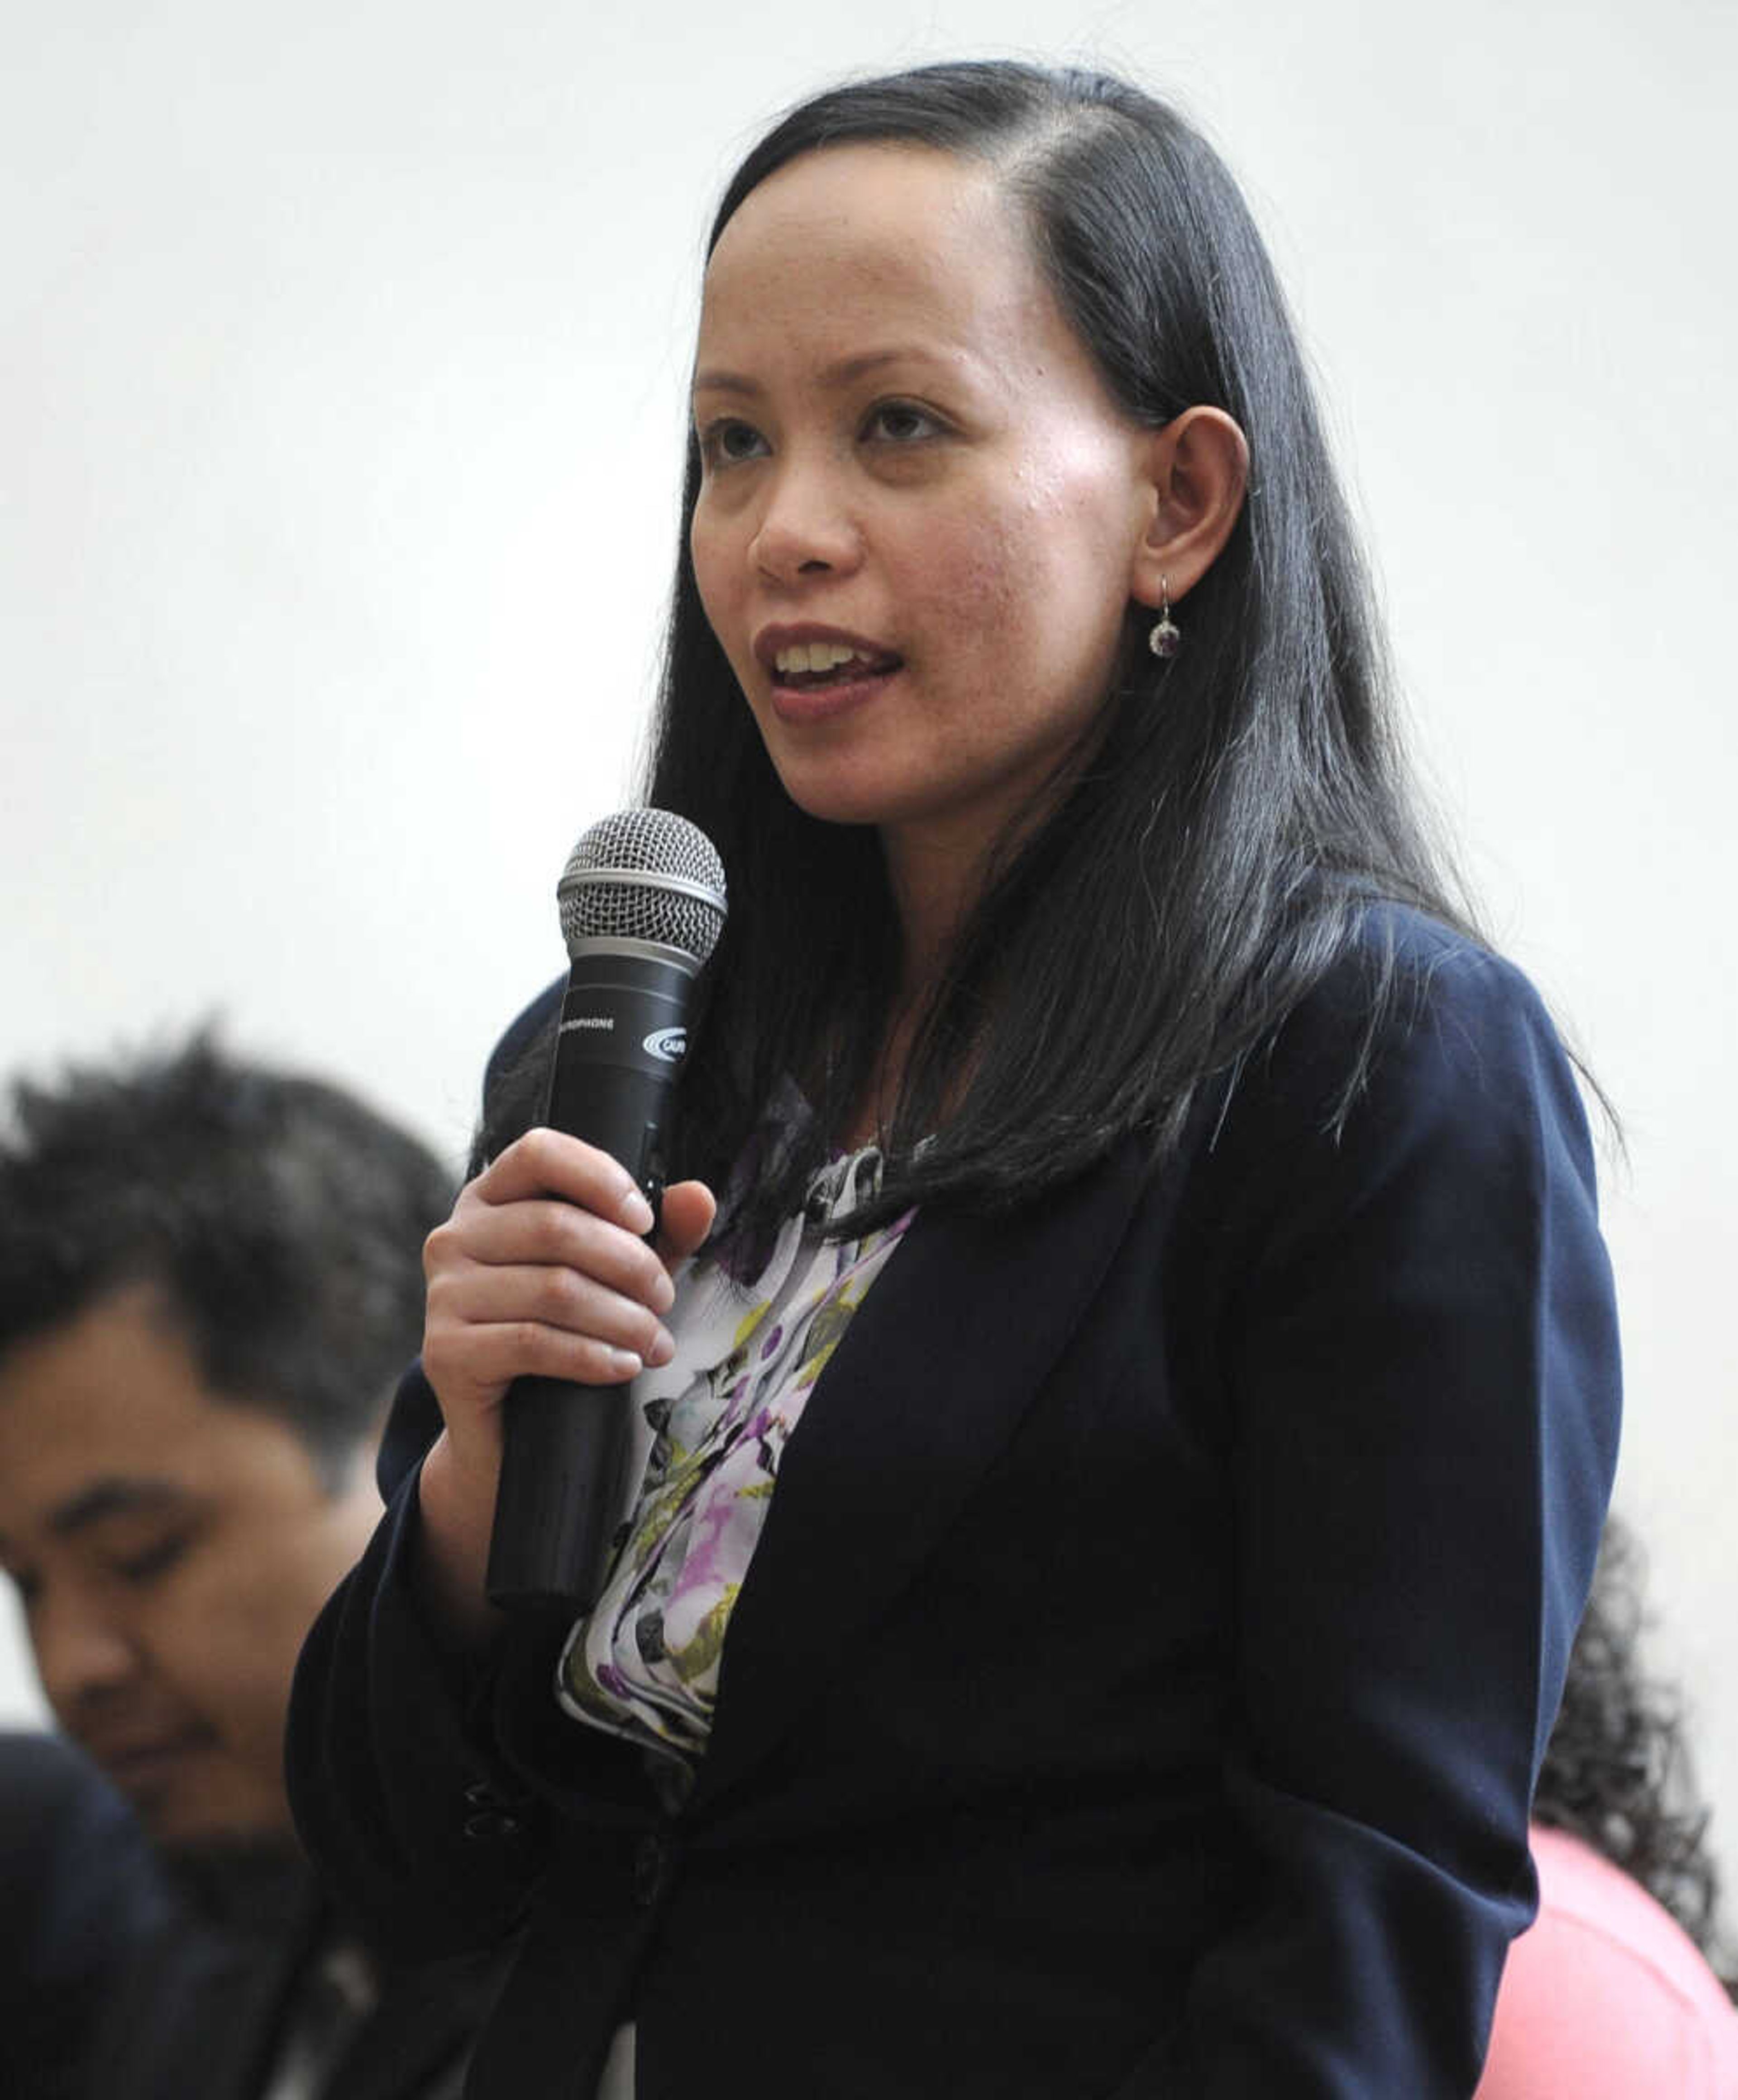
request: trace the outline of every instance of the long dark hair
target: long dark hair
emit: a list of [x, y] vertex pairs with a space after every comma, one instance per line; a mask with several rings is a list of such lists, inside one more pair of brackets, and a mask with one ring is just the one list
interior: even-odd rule
[[[1571, 1653], [1563, 1700], [1541, 1770], [1533, 1808], [1535, 1820], [1578, 1837], [1637, 1881], [1675, 1918], [1711, 1962], [1719, 1963], [1718, 1873], [1706, 1842], [1709, 1815], [1697, 1798], [1683, 1738], [1684, 1704], [1678, 1693], [1646, 1674], [1639, 1648], [1644, 1626], [1640, 1556], [1630, 1531], [1615, 1517], [1608, 1521], [1590, 1600]], [[1730, 1973], [1721, 1977], [1730, 1995], [1735, 1992]]]
[[[999, 855], [921, 1018], [888, 1130], [883, 1195], [858, 1226], [920, 1200], [1004, 1204], [1078, 1171], [1131, 1132], [1162, 1158], [1209, 1084], [1264, 1039], [1343, 949], [1371, 896], [1398, 898], [1462, 927], [1415, 818], [1390, 733], [1385, 665], [1367, 582], [1282, 293], [1237, 185], [1207, 143], [1171, 109], [1119, 79], [1000, 61], [937, 65], [832, 90], [793, 109], [752, 149], [724, 192], [708, 249], [756, 185], [799, 155], [842, 143], [906, 142], [987, 163], [1023, 214], [1059, 304], [1126, 413], [1156, 429], [1198, 403], [1224, 408], [1249, 439], [1253, 479], [1230, 541], [1186, 601], [1183, 653], [1163, 664], [1142, 646], [1152, 614], [1134, 606], [1092, 758], [1066, 767], [1052, 809]], [[646, 799], [697, 822], [721, 849], [733, 905], [691, 1034], [675, 1156], [721, 1188], [782, 1079], [796, 1078], [818, 1114], [752, 1192], [743, 1215], [759, 1229], [791, 1209], [870, 1085], [896, 992], [898, 932], [876, 832], [811, 819], [784, 794], [702, 607], [685, 547], [700, 471], [690, 443], [677, 570]], [[1390, 988], [1379, 965], [1372, 986], [1371, 1036]], [[1361, 1062], [1345, 1074], [1341, 1114], [1361, 1081]]]

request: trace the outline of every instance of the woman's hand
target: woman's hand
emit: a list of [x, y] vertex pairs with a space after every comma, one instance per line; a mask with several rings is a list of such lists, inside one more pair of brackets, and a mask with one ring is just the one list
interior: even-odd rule
[[461, 1191], [451, 1218], [429, 1236], [423, 1255], [428, 1299], [421, 1364], [444, 1416], [445, 1432], [425, 1459], [421, 1488], [425, 1571], [443, 1617], [467, 1633], [489, 1623], [483, 1581], [502, 1450], [501, 1400], [514, 1378], [532, 1374], [593, 1385], [620, 1383], [670, 1358], [673, 1345], [660, 1320], [673, 1300], [670, 1270], [696, 1250], [709, 1230], [717, 1206], [704, 1184], [678, 1183], [664, 1192], [656, 1246], [642, 1238], [653, 1225], [652, 1211], [624, 1169], [609, 1155], [571, 1136], [538, 1127], [511, 1145]]

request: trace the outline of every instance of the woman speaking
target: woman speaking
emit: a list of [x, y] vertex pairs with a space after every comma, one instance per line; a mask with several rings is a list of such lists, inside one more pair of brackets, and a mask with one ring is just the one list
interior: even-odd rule
[[[1420, 831], [1394, 747], [1371, 600], [1286, 307], [1245, 205], [1217, 158], [1169, 109], [1119, 80], [999, 63], [934, 67], [822, 94], [778, 124], [731, 180], [713, 226], [694, 367], [692, 439], [650, 800], [717, 842], [732, 898], [679, 1079], [659, 1229], [618, 1161], [536, 1122], [554, 1000], [522, 1017], [492, 1064], [474, 1176], [428, 1248], [428, 1326], [382, 1462], [390, 1513], [309, 1640], [291, 1726], [292, 1792], [309, 1847], [377, 1939], [420, 1956], [523, 1936], [523, 1952], [474, 2064], [470, 2093], [1004, 2100], [1437, 2100], [1472, 2092], [1506, 1945], [1531, 1913], [1527, 1809], [1594, 1561], [1617, 1440], [1617, 1351], [1587, 1135], [1571, 1070], [1535, 994], [1458, 915]], [[524, 1375], [624, 1385], [635, 1437], [618, 1545], [595, 1606], [568, 1624], [496, 1614], [484, 1590], [507, 1386]]]

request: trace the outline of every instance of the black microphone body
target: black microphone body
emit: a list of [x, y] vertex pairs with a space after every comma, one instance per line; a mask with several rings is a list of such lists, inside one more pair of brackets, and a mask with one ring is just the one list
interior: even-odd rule
[[616, 1158], [647, 1194], [663, 1182], [663, 1127], [686, 1041], [686, 1012], [694, 971], [667, 956], [605, 951], [578, 955], [571, 964], [551, 1075], [547, 1113], [549, 1127], [580, 1137]]
[[[664, 1130], [686, 1041], [686, 1015], [690, 988], [723, 919], [721, 869], [716, 876], [715, 919], [698, 938], [683, 924], [681, 946], [617, 931], [625, 898], [629, 924], [639, 915], [655, 933], [669, 931], [663, 905], [696, 887], [677, 875], [593, 867], [576, 883], [572, 871], [591, 840], [633, 818], [660, 818], [716, 854], [694, 827], [659, 812], [631, 812], [594, 828], [576, 849], [560, 890], [572, 960], [553, 1061], [546, 1120], [550, 1127], [578, 1136], [616, 1158], [655, 1205], [664, 1178]], [[491, 1602], [509, 1609], [584, 1612], [594, 1603], [605, 1573], [624, 1484], [631, 1396], [629, 1385], [583, 1386], [551, 1378], [517, 1379], [505, 1399], [505, 1446], [486, 1579]], [[619, 837], [594, 851], [620, 851]], [[591, 932], [601, 918], [611, 930]]]

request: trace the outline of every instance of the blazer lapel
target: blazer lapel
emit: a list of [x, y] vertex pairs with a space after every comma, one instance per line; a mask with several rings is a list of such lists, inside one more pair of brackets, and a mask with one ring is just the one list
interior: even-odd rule
[[915, 1577], [988, 1466], [1005, 1446], [1069, 1339], [1121, 1241], [1146, 1176], [1136, 1149], [1127, 1145], [1038, 1206], [1002, 1218], [920, 1213], [864, 1299], [816, 1385], [783, 1456], [777, 1486], [726, 1635], [712, 1734], [696, 1780], [696, 1807], [724, 1791], [774, 1745], [851, 1649], [854, 1635], [884, 1611]]

